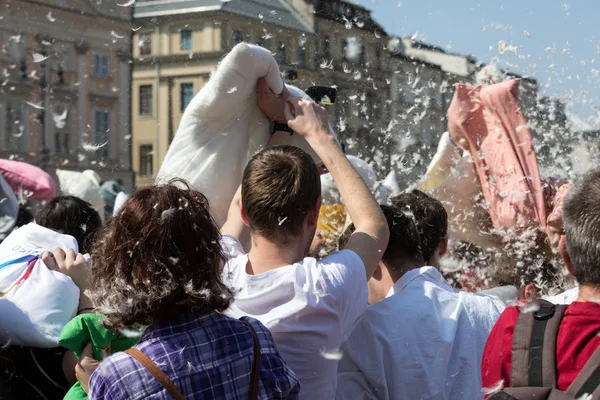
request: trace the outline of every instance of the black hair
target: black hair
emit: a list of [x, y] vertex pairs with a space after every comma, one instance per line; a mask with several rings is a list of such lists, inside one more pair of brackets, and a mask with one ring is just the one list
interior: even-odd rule
[[36, 217], [36, 223], [41, 226], [48, 228], [61, 233], [73, 236], [76, 240], [79, 246], [79, 252], [84, 253], [90, 253], [96, 234], [100, 231], [102, 225], [101, 218], [97, 211], [93, 208], [91, 204], [77, 197], [71, 196], [60, 196], [53, 199], [44, 206], [39, 212]]
[[[421, 250], [421, 240], [412, 213], [394, 206], [380, 205], [381, 209], [387, 221], [390, 232], [390, 236], [388, 244], [382, 258], [390, 266], [399, 268], [399, 261], [412, 261], [424, 264], [424, 261]], [[339, 240], [339, 244], [340, 250], [344, 248], [355, 230], [354, 224], [351, 224], [346, 230]]]
[[440, 244], [441, 240], [447, 235], [448, 227], [448, 215], [441, 202], [419, 190], [412, 191], [399, 194], [391, 199], [391, 203], [398, 208], [412, 212], [421, 238], [422, 251], [424, 259], [426, 263], [430, 262]]

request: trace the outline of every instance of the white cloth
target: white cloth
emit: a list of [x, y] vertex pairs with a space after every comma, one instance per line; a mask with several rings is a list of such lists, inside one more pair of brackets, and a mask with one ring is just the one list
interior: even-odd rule
[[[367, 163], [363, 160], [355, 156], [347, 155], [348, 160], [353, 166], [359, 174], [367, 186], [374, 195], [377, 195], [378, 185], [378, 179], [375, 171], [372, 166]], [[342, 203], [341, 196], [331, 174], [329, 173], [321, 175], [321, 184], [323, 203], [326, 204], [338, 204]]]
[[335, 392], [339, 349], [343, 339], [366, 308], [367, 302], [367, 288], [364, 264], [357, 254], [349, 250], [337, 252], [318, 262], [313, 258], [306, 258], [300, 262], [256, 275], [247, 275], [246, 270], [248, 258], [239, 242], [233, 236], [223, 235], [222, 244], [229, 259], [224, 271], [225, 282], [235, 290], [236, 296], [232, 307], [224, 313], [235, 318], [247, 315], [259, 320], [270, 330], [281, 355], [300, 380], [301, 386], [300, 399], [321, 400], [332, 400]]
[[104, 203], [101, 192], [100, 177], [94, 170], [86, 170], [82, 172], [57, 169], [56, 172], [60, 185], [60, 189], [63, 194], [77, 197], [91, 204], [93, 208], [97, 211], [102, 219], [104, 219]]
[[369, 306], [342, 347], [343, 357], [339, 364], [336, 399], [453, 399], [482, 399], [480, 366], [484, 346], [491, 330], [504, 308], [503, 304], [491, 297], [454, 290], [434, 267], [423, 267], [408, 272], [396, 282], [386, 299]]
[[49, 270], [39, 257], [45, 250], [52, 251], [57, 248], [67, 249], [71, 248], [78, 252], [78, 244], [73, 237], [55, 232], [31, 222], [13, 232], [0, 244], [0, 292], [5, 293], [0, 299], [0, 343], [47, 348], [58, 346], [58, 339], [65, 324], [76, 315], [79, 298], [79, 289], [68, 276], [58, 272]]
[[579, 286], [568, 290], [564, 292], [554, 296], [548, 296], [542, 297], [546, 300], [554, 304], [562, 304], [566, 305], [570, 304], [575, 301], [576, 301], [579, 296]]
[[118, 212], [126, 201], [128, 198], [130, 196], [123, 192], [119, 192], [116, 197], [115, 200], [113, 212], [113, 216], [116, 216]]
[[[209, 80], [191, 102], [184, 113], [178, 130], [157, 175], [157, 183], [165, 183], [174, 178], [183, 178], [208, 198], [211, 208], [211, 213], [220, 227], [225, 222], [230, 203], [241, 182], [244, 169], [252, 156], [270, 141], [271, 122], [259, 108], [256, 87], [259, 78], [264, 78], [273, 92], [278, 94], [282, 93], [284, 85], [277, 63], [270, 51], [261, 47], [244, 43], [240, 43], [223, 59]], [[282, 136], [280, 144], [295, 145], [308, 152], [318, 162], [318, 157], [303, 138], [297, 134], [290, 136]], [[288, 86], [288, 90], [294, 95], [310, 99], [304, 92], [292, 86]]]

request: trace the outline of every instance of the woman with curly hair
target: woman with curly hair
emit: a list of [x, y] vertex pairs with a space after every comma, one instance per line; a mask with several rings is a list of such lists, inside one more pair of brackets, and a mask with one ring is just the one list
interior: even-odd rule
[[140, 341], [132, 350], [114, 354], [100, 363], [84, 356], [76, 368], [78, 378], [91, 399], [165, 399], [169, 398], [224, 399], [258, 398], [263, 399], [295, 399], [299, 390], [298, 380], [279, 355], [269, 331], [259, 321], [249, 318], [233, 319], [221, 314], [233, 301], [233, 294], [220, 280], [225, 257], [220, 246], [220, 232], [209, 213], [208, 201], [202, 194], [189, 188], [184, 181], [173, 181], [166, 185], [142, 188], [133, 193], [106, 229], [93, 250], [94, 265], [90, 285], [92, 300], [103, 317], [103, 324], [108, 328], [146, 328]]

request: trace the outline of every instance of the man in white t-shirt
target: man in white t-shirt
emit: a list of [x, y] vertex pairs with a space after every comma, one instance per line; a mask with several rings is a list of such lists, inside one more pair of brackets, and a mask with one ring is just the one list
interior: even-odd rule
[[[436, 264], [440, 253], [445, 252], [445, 239], [447, 227], [447, 214], [439, 202], [421, 192], [412, 192], [393, 198], [391, 203], [398, 206], [381, 206], [390, 228], [389, 244], [373, 276], [369, 281], [369, 306], [342, 345], [342, 358], [339, 364], [336, 399], [398, 399], [483, 399], [480, 370], [482, 353], [489, 333], [504, 308], [503, 304], [491, 297], [464, 292], [452, 288], [435, 267], [425, 265], [425, 259]], [[344, 249], [346, 238], [353, 230], [352, 224], [340, 240], [340, 247]]]
[[[247, 315], [259, 320], [270, 329], [281, 354], [300, 380], [300, 399], [333, 399], [335, 392], [339, 350], [342, 340], [367, 306], [367, 280], [373, 273], [387, 244], [389, 232], [385, 218], [369, 189], [347, 159], [330, 133], [327, 113], [324, 108], [305, 100], [287, 97], [289, 107], [286, 114], [289, 127], [305, 138], [323, 162], [337, 184], [346, 208], [357, 228], [344, 250], [318, 261], [306, 256], [316, 229], [321, 200], [319, 171], [311, 157], [299, 148], [288, 146], [278, 146], [261, 151], [252, 158], [244, 172], [241, 187], [233, 201], [225, 224], [222, 228], [222, 244], [228, 260], [224, 270], [225, 281], [236, 293], [234, 304], [226, 313], [234, 317]], [[251, 250], [247, 255], [243, 247], [248, 227], [251, 238]]]

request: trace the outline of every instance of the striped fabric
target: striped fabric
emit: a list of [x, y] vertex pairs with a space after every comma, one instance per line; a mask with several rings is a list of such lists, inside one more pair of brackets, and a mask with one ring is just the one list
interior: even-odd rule
[[[140, 342], [135, 346], [158, 365], [188, 399], [247, 399], [250, 388], [250, 380], [253, 357], [253, 339], [250, 330], [242, 322], [215, 312], [202, 316], [186, 314], [166, 322], [156, 323], [147, 328]], [[169, 399], [167, 392], [145, 368], [130, 356], [124, 353], [117, 353], [102, 362], [100, 366], [91, 376], [89, 399]], [[299, 384], [295, 375], [280, 357], [269, 331], [258, 321], [251, 318], [243, 318], [251, 323], [257, 334], [261, 345], [261, 368], [259, 390], [259, 399], [295, 399], [299, 391]]]

